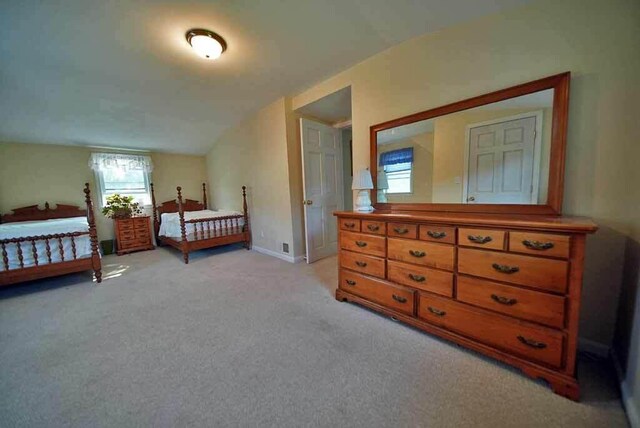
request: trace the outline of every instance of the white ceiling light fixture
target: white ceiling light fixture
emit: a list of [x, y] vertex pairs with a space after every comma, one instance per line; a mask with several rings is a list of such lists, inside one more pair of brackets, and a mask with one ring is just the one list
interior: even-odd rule
[[203, 29], [191, 29], [186, 34], [186, 38], [189, 44], [191, 45], [198, 55], [206, 59], [213, 60], [218, 58], [226, 50], [227, 46], [226, 41], [219, 35], [211, 31]]

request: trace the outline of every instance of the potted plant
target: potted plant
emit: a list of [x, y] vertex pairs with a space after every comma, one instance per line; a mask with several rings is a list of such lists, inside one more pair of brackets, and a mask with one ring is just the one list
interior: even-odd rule
[[106, 205], [102, 208], [102, 212], [106, 217], [114, 219], [126, 219], [142, 213], [139, 203], [135, 202], [133, 196], [123, 196], [118, 194], [114, 194], [106, 198]]

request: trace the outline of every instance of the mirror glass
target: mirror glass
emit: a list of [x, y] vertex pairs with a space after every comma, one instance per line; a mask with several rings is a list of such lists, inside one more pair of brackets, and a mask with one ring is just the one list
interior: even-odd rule
[[527, 204], [546, 204], [548, 187], [553, 101], [553, 89], [541, 91], [377, 132], [377, 201], [381, 203]]

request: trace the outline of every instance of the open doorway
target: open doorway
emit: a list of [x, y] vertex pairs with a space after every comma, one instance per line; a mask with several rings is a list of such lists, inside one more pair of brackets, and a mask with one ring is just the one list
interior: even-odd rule
[[300, 139], [302, 158], [303, 199], [304, 219], [304, 232], [307, 264], [335, 254], [338, 248], [336, 219], [333, 215], [333, 211], [351, 210], [353, 205], [351, 188], [352, 176], [351, 88], [347, 87], [304, 106], [296, 110], [299, 120]]

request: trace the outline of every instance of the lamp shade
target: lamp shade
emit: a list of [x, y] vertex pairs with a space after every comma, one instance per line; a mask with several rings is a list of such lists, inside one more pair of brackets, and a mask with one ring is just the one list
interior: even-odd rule
[[377, 189], [380, 190], [385, 190], [389, 188], [389, 186], [386, 174], [384, 170], [380, 170], [377, 175]]
[[374, 188], [372, 178], [369, 170], [365, 169], [359, 171], [354, 175], [352, 185], [352, 190], [366, 190]]

